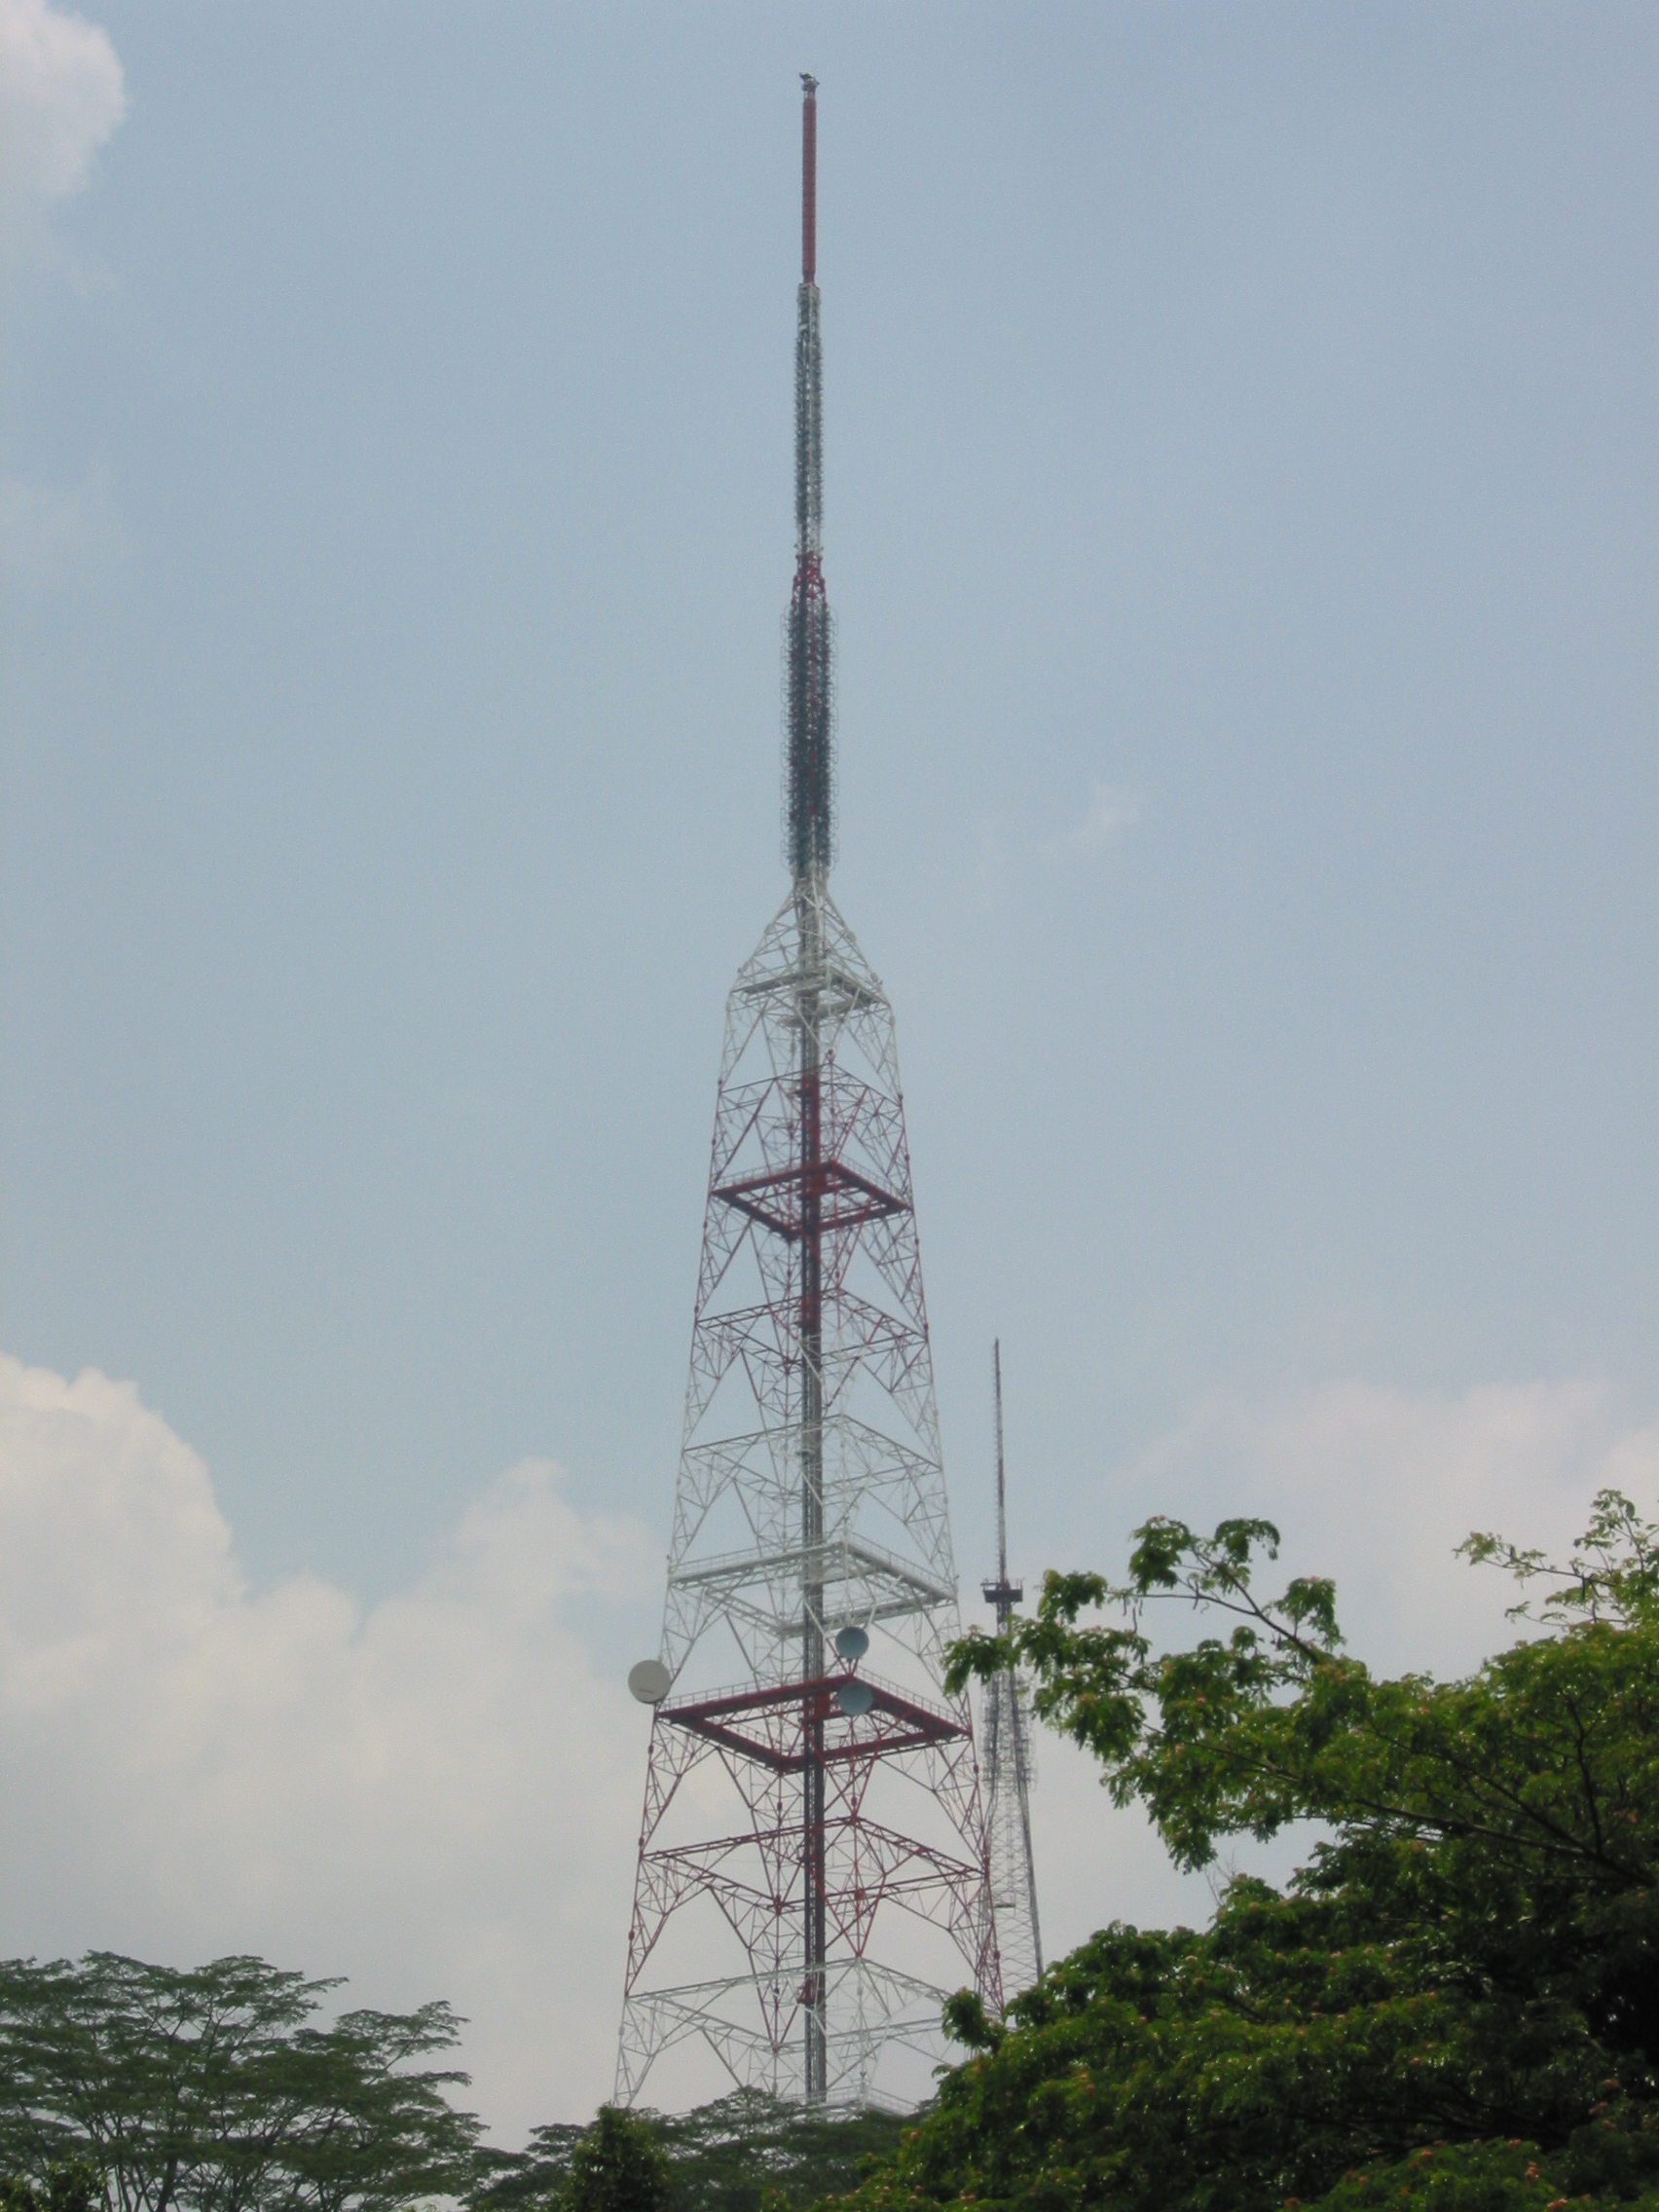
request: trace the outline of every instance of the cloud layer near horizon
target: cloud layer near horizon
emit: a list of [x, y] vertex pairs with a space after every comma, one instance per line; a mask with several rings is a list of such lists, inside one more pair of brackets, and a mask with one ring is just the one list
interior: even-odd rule
[[[202, 1460], [128, 1384], [89, 1370], [74, 1381], [0, 1356], [0, 1950], [55, 1955], [97, 1944], [181, 1964], [242, 1949], [315, 1972], [347, 1972], [353, 2001], [398, 2008], [443, 1994], [466, 2013], [475, 2105], [505, 2140], [543, 2119], [585, 2117], [609, 2088], [645, 1744], [644, 1716], [588, 1646], [591, 1605], [655, 1593], [657, 1534], [576, 1513], [548, 1461], [527, 1461], [497, 1480], [464, 1513], [443, 1556], [415, 1586], [367, 1610], [315, 1574], [251, 1587]], [[1617, 1482], [1650, 1509], [1659, 1484], [1659, 1430], [1624, 1425], [1605, 1386], [1572, 1380], [1423, 1397], [1349, 1381], [1264, 1401], [1219, 1394], [1104, 1492], [1070, 1562], [1120, 1568], [1128, 1522], [1159, 1506], [1199, 1521], [1227, 1512], [1267, 1512], [1285, 1526], [1285, 1570], [1335, 1573], [1354, 1648], [1381, 1664], [1461, 1671], [1507, 1639], [1504, 1582], [1456, 1564], [1451, 1548], [1471, 1526], [1501, 1526], [1522, 1541], [1565, 1545], [1598, 1486]], [[1045, 1740], [1035, 1813], [1048, 1950], [1054, 1956], [1105, 1920], [1202, 1917], [1204, 1884], [1176, 1877], [1141, 1821], [1110, 1810], [1081, 1753]]]
[[465, 2049], [489, 2120], [510, 2132], [566, 2110], [588, 2110], [609, 2090], [643, 1746], [641, 1715], [620, 1683], [596, 1677], [571, 1613], [581, 1603], [620, 1596], [647, 1573], [640, 1531], [577, 1516], [548, 1462], [527, 1461], [499, 1479], [465, 1512], [445, 1556], [419, 1584], [363, 1613], [346, 1593], [308, 1573], [256, 1592], [242, 1576], [204, 1464], [128, 1385], [89, 1370], [73, 1382], [0, 1357], [0, 1893], [7, 1899], [0, 1946], [9, 1952], [70, 1953], [96, 1944], [182, 1963], [239, 1949], [351, 1979], [354, 2000], [400, 2008], [442, 1994], [473, 2018]]

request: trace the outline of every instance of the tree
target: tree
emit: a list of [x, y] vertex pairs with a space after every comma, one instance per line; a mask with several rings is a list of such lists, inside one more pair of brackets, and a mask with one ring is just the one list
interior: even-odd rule
[[586, 2130], [577, 2124], [549, 2123], [534, 2129], [524, 2152], [511, 2152], [484, 2144], [475, 2152], [472, 2184], [466, 2199], [472, 2212], [544, 2212], [561, 2201], [573, 2152]]
[[852, 2189], [868, 2159], [897, 2146], [904, 2118], [879, 2109], [807, 2107], [755, 2090], [742, 2090], [684, 2115], [657, 2120], [658, 2136], [671, 2164], [674, 2212], [786, 2212], [787, 2207], [812, 2204], [828, 2194]]
[[53, 2165], [43, 2186], [38, 2188], [19, 2175], [0, 2176], [0, 2212], [91, 2212], [95, 2192], [95, 2178], [86, 2165]]
[[[869, 2158], [895, 2149], [906, 2120], [901, 2116], [872, 2108], [809, 2108], [747, 2088], [679, 2116], [644, 2113], [633, 2123], [646, 2131], [666, 2161], [667, 2212], [784, 2212], [854, 2187]], [[567, 2192], [575, 2157], [591, 2131], [556, 2125], [537, 2128], [525, 2152], [480, 2151], [477, 2184], [470, 2200], [474, 2212], [557, 2212], [569, 2202]]]
[[671, 2189], [669, 2164], [648, 2123], [619, 2107], [602, 2106], [593, 2124], [572, 2147], [568, 2174], [559, 2199], [564, 2212], [668, 2212]]
[[55, 2176], [87, 2169], [110, 2212], [380, 2212], [458, 2191], [468, 2177], [478, 2122], [450, 2106], [446, 2092], [467, 2079], [457, 2071], [423, 2070], [418, 2062], [454, 2045], [459, 2022], [440, 2003], [404, 2016], [353, 2010], [324, 2029], [312, 2024], [323, 1999], [336, 1986], [240, 1956], [184, 1972], [96, 1951], [80, 1963], [0, 1963], [0, 2167], [59, 2212]]
[[[1397, 2207], [1424, 2195], [1445, 2212], [1496, 2212], [1603, 2194], [1659, 2203], [1659, 1935], [1653, 1883], [1659, 1835], [1659, 1533], [1611, 1492], [1564, 1567], [1483, 1534], [1464, 1548], [1544, 1593], [1525, 1637], [1465, 1680], [1379, 1679], [1344, 1649], [1331, 1584], [1306, 1578], [1264, 1600], [1255, 1577], [1279, 1541], [1269, 1523], [1233, 1520], [1206, 1536], [1168, 1519], [1139, 1529], [1126, 1582], [1050, 1574], [1036, 1615], [955, 1647], [952, 1685], [1014, 1662], [1032, 1673], [1038, 1714], [1096, 1754], [1116, 1800], [1147, 1807], [1179, 1863], [1207, 1864], [1219, 1839], [1315, 1819], [1328, 1834], [1283, 1895], [1255, 1880], [1232, 1882], [1207, 1932], [1106, 1929], [993, 2022], [970, 1995], [952, 2002], [949, 2024], [976, 2054], [941, 2083], [937, 2106], [852, 2201], [869, 2210], [904, 2202], [1110, 2204], [1137, 2212], [1262, 2212], [1291, 2200]], [[1156, 1650], [1145, 1629], [1148, 1606], [1171, 1598], [1196, 1607], [1209, 1633], [1183, 1649]]]

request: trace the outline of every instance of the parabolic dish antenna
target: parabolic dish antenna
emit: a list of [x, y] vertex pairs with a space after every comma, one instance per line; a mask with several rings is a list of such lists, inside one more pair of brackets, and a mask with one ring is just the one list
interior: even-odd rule
[[635, 1664], [628, 1677], [628, 1686], [634, 1697], [641, 1702], [654, 1706], [666, 1697], [672, 1685], [672, 1677], [667, 1668], [658, 1660], [649, 1658]]
[[862, 1716], [869, 1712], [873, 1703], [874, 1691], [868, 1683], [859, 1680], [850, 1680], [840, 1685], [837, 1694], [837, 1701], [841, 1712], [850, 1717]]
[[839, 1630], [833, 1639], [835, 1651], [846, 1663], [855, 1664], [865, 1656], [869, 1647], [869, 1637], [864, 1629], [855, 1625], [850, 1625]]

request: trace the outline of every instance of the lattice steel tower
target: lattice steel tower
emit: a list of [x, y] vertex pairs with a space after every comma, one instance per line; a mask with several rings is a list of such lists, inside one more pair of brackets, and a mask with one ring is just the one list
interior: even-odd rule
[[[1035, 1778], [1026, 1682], [1012, 1668], [993, 1677], [985, 1688], [982, 1722], [991, 1879], [1004, 1991], [1008, 1998], [1032, 1985], [1042, 1973], [1042, 1956], [1030, 1823], [1030, 1793]], [[993, 1348], [993, 1374], [998, 1574], [981, 1585], [984, 1601], [993, 1606], [999, 1634], [1007, 1628], [1014, 1607], [1023, 1601], [1023, 1584], [1011, 1580], [1008, 1564], [1002, 1383], [999, 1342]]]
[[735, 2083], [815, 2102], [893, 2096], [906, 2051], [937, 2058], [943, 1996], [968, 1982], [995, 2009], [1002, 1997], [985, 1832], [968, 1701], [942, 1693], [942, 1649], [960, 1626], [892, 1010], [827, 889], [833, 846], [831, 623], [823, 574], [820, 297], [815, 279], [816, 83], [803, 77], [802, 259], [795, 350], [795, 575], [786, 626], [786, 853], [792, 887], [728, 998], [660, 1652], [634, 1670], [635, 1690], [653, 1710], [615, 2093], [632, 2103], [654, 2063], [674, 2046], [701, 2038]]

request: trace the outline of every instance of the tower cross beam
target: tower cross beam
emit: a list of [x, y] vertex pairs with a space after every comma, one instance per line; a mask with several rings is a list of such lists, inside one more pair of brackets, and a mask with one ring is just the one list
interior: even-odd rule
[[[663, 1721], [715, 1741], [778, 1772], [803, 1772], [813, 1760], [823, 1765], [879, 1757], [971, 1734], [963, 1718], [867, 1679], [861, 1683], [870, 1700], [858, 1716], [845, 1715], [838, 1701], [841, 1691], [859, 1678], [850, 1675], [750, 1688], [712, 1697], [676, 1701], [658, 1709]], [[766, 1728], [763, 1722], [789, 1716], [790, 1726]]]
[[712, 1195], [762, 1226], [793, 1241], [802, 1236], [807, 1198], [814, 1197], [819, 1202], [818, 1228], [825, 1235], [908, 1210], [908, 1201], [834, 1159], [822, 1161], [812, 1169], [794, 1165], [717, 1187]]

